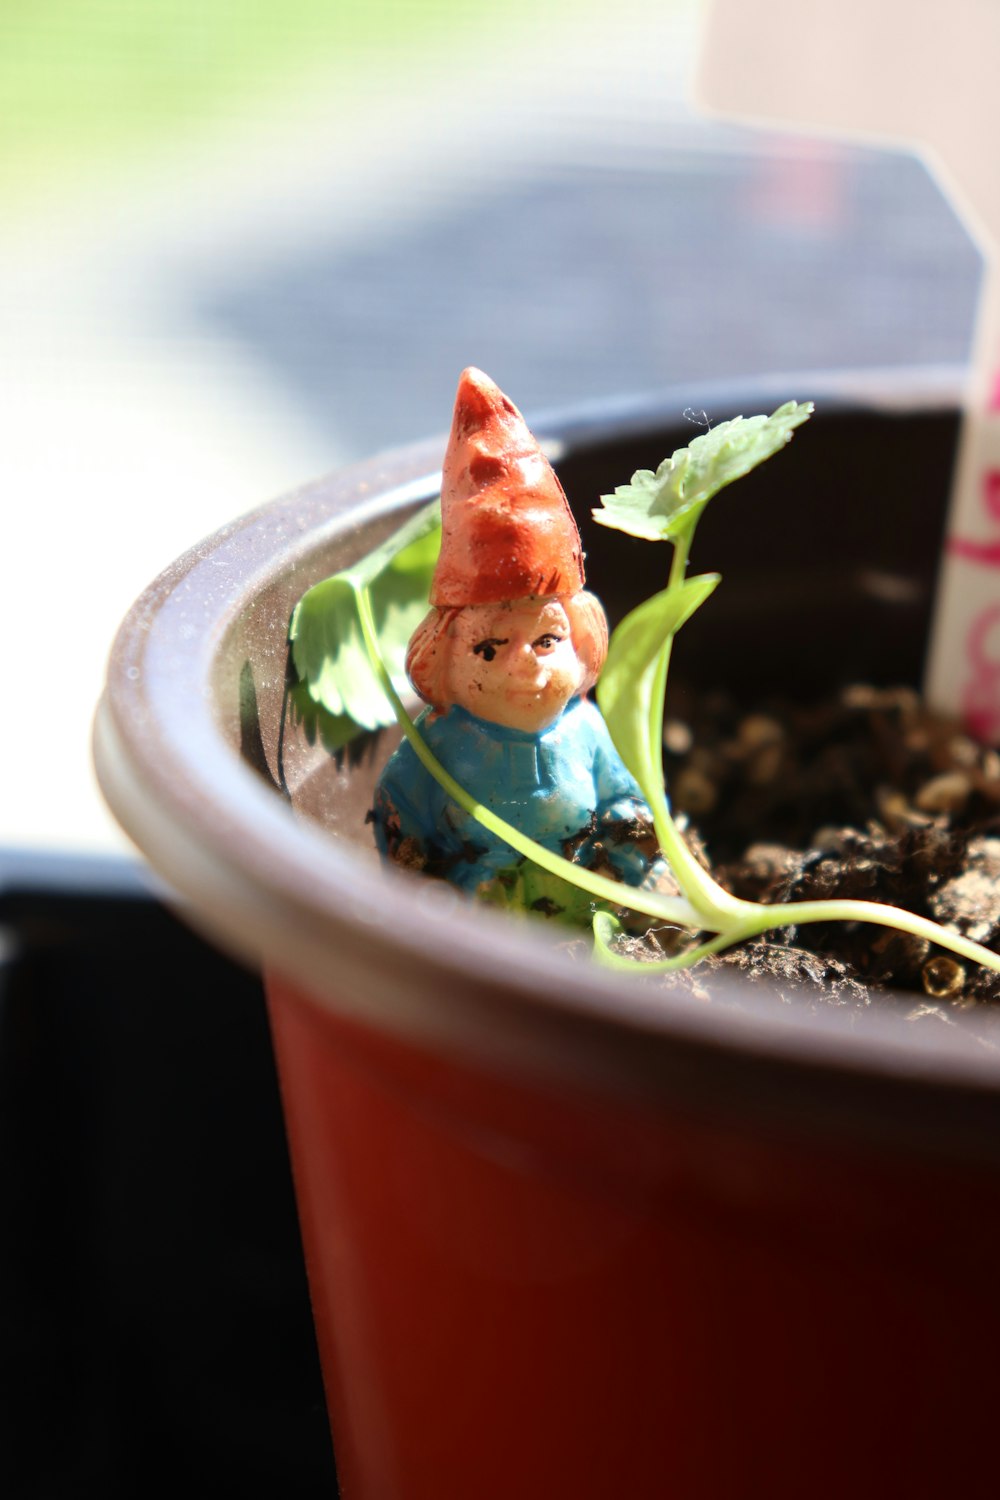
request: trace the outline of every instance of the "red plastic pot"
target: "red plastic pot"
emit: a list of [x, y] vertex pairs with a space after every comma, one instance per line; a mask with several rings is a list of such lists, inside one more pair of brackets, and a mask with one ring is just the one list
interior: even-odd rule
[[[934, 1034], [907, 1021], [913, 1001], [889, 999], [863, 1014], [797, 1012], [728, 980], [700, 1004], [568, 958], [545, 926], [463, 906], [449, 888], [378, 866], [363, 819], [390, 734], [334, 761], [292, 722], [285, 697], [287, 617], [303, 589], [369, 549], [433, 491], [443, 442], [360, 466], [243, 518], [182, 559], [139, 600], [118, 635], [95, 731], [99, 775], [114, 812], [203, 929], [264, 966], [343, 1493], [366, 1500], [798, 1496], [992, 1494], [993, 1365], [1000, 1342], [1000, 1052], [956, 1022]], [[598, 494], [691, 436], [683, 408], [704, 406], [715, 420], [812, 396], [819, 413], [788, 451], [719, 502], [698, 533], [699, 558], [725, 581], [678, 647], [676, 671], [753, 692], [777, 681], [918, 680], [957, 425], [954, 401], [917, 377], [889, 388], [849, 380], [688, 391], [540, 423], [584, 528], [589, 580], [614, 615], [661, 584], [661, 551], [590, 529], [587, 519]]]

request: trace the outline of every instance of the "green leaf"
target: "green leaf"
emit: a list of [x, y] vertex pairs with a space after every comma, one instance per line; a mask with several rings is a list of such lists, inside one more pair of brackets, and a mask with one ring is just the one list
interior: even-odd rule
[[678, 450], [655, 470], [638, 470], [628, 485], [618, 486], [612, 495], [601, 496], [603, 508], [593, 510], [594, 519], [604, 525], [646, 540], [672, 540], [693, 529], [707, 501], [722, 488], [749, 472], [788, 442], [794, 430], [810, 417], [814, 404], [787, 402], [770, 416], [736, 417], [695, 438], [689, 446]]
[[367, 587], [383, 656], [397, 691], [406, 691], [404, 664], [409, 638], [429, 608], [429, 591], [440, 544], [440, 505], [436, 500], [374, 551], [345, 570], [310, 588], [294, 609], [289, 630], [294, 668], [310, 699], [336, 721], [336, 727], [324, 725], [333, 739], [347, 732], [349, 720], [357, 731], [392, 724], [396, 715], [372, 671], [358, 617], [358, 592]]
[[655, 595], [627, 615], [611, 636], [606, 664], [597, 685], [597, 699], [613, 741], [625, 765], [636, 778], [651, 808], [663, 798], [662, 756], [663, 686], [660, 667], [675, 633], [714, 590], [721, 578], [716, 573], [690, 578]]
[[428, 557], [431, 558], [431, 572], [440, 547], [441, 515], [440, 500], [436, 499], [425, 506], [383, 543], [345, 571], [361, 586], [368, 587], [388, 569], [398, 574], [426, 570]]

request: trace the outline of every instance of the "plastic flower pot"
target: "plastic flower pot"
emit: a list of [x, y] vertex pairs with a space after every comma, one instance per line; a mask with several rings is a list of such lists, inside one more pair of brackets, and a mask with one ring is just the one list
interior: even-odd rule
[[[440, 883], [379, 867], [364, 820], [375, 776], [394, 739], [389, 732], [334, 759], [292, 722], [285, 695], [287, 618], [303, 590], [371, 548], [433, 493], [444, 440], [355, 467], [241, 519], [179, 560], [137, 603], [118, 635], [95, 731], [98, 771], [112, 809], [203, 930], [264, 967], [339, 1470], [345, 1494], [363, 1500], [802, 1496], [992, 1493], [993, 1367], [1000, 1340], [1000, 1054], [956, 1024], [931, 1035], [906, 1021], [913, 1004], [888, 998], [862, 1014], [798, 1012], [720, 978], [706, 1006], [568, 957], [545, 924], [468, 907]], [[787, 379], [776, 385], [685, 391], [540, 422], [584, 531], [589, 582], [615, 616], [661, 585], [664, 552], [590, 526], [596, 496], [691, 437], [683, 409], [705, 407], [714, 419], [771, 409], [789, 395], [817, 400], [817, 417], [787, 452], [714, 505], [698, 538], [700, 558], [724, 574], [723, 588], [682, 637], [675, 658], [688, 680], [766, 690], [758, 644], [779, 641], [780, 684], [919, 680], [957, 427], [954, 397], [919, 376], [891, 384]]]

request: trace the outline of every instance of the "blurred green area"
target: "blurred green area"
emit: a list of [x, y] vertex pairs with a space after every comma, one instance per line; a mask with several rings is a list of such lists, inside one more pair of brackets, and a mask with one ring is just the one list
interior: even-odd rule
[[[354, 89], [365, 78], [377, 89], [381, 71], [447, 42], [473, 37], [490, 10], [473, 0], [209, 0], [0, 0], [0, 175], [6, 201], [52, 186], [56, 178], [112, 163], [152, 145], [202, 135], [230, 121], [292, 107], [296, 83], [306, 78], [314, 89], [319, 70], [328, 71], [331, 88], [341, 81]], [[506, 11], [519, 19], [533, 14], [532, 0], [506, 0]]]

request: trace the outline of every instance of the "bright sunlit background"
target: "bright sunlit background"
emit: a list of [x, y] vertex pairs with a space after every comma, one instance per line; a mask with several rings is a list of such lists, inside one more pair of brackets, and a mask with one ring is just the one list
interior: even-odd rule
[[4, 681], [44, 683], [47, 727], [4, 737], [0, 845], [103, 850], [122, 846], [91, 780], [87, 737], [109, 642], [132, 597], [173, 557], [232, 516], [348, 459], [447, 428], [456, 375], [466, 363], [483, 365], [527, 413], [590, 398], [762, 371], [965, 361], [978, 275], [977, 257], [922, 165], [908, 157], [753, 132], [699, 120], [686, 99], [699, 15], [698, 0], [509, 0], [503, 8], [456, 0], [8, 0], [0, 5], [0, 462], [4, 491], [0, 632]]

